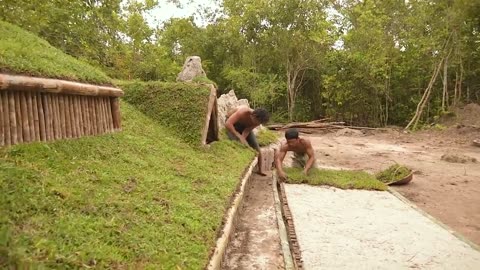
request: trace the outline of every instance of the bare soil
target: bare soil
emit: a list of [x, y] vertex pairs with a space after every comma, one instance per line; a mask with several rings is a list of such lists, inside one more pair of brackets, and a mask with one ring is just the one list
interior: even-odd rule
[[238, 221], [236, 223], [236, 227], [235, 232], [227, 249], [222, 269], [236, 269], [240, 270], [261, 269], [284, 269], [284, 263], [281, 246], [274, 203], [272, 180], [271, 173], [267, 176], [261, 176], [257, 174], [253, 174], [245, 192], [245, 196]]
[[317, 156], [317, 167], [344, 169], [357, 169], [364, 170], [374, 173], [384, 169], [395, 163], [404, 164], [414, 170], [414, 178], [408, 185], [392, 187], [425, 211], [475, 243], [480, 245], [480, 163], [476, 162], [460, 163], [453, 163], [440, 159], [444, 154], [451, 153], [480, 160], [480, 147], [474, 147], [470, 141], [474, 138], [480, 138], [480, 130], [475, 129], [466, 129], [453, 127], [445, 131], [427, 131], [410, 134], [393, 130], [386, 132], [367, 132], [370, 134], [343, 136], [339, 136], [334, 133], [330, 133], [322, 135], [307, 135], [311, 140]]

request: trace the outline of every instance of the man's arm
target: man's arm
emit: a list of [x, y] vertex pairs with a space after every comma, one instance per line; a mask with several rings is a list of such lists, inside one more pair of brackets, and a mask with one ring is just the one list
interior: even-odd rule
[[246, 138], [241, 135], [243, 134], [241, 134], [235, 130], [234, 124], [240, 119], [243, 109], [241, 108], [239, 109], [237, 109], [228, 119], [225, 124], [225, 127], [240, 140], [241, 143], [246, 144], [247, 144]]
[[311, 144], [311, 142], [307, 141], [307, 147], [306, 152], [309, 157], [308, 161], [307, 161], [304, 169], [304, 173], [307, 174], [314, 163], [315, 161], [315, 156], [313, 148]]
[[284, 180], [286, 179], [286, 175], [283, 169], [283, 161], [286, 155], [287, 151], [286, 147], [283, 146], [285, 145], [281, 145], [278, 152], [276, 153], [275, 160], [275, 165], [277, 172], [278, 175], [280, 179]]

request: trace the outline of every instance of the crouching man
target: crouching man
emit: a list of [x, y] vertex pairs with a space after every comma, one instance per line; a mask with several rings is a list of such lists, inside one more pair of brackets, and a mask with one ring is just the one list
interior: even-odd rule
[[298, 167], [303, 168], [304, 175], [307, 175], [310, 169], [314, 166], [315, 162], [315, 157], [313, 148], [311, 143], [309, 139], [305, 138], [300, 138], [299, 134], [297, 129], [291, 128], [286, 131], [285, 134], [286, 142], [282, 143], [276, 155], [275, 160], [275, 165], [278, 175], [281, 180], [286, 180], [287, 177], [283, 169], [283, 161], [288, 151], [292, 151], [294, 155], [292, 159], [293, 159], [293, 167]]

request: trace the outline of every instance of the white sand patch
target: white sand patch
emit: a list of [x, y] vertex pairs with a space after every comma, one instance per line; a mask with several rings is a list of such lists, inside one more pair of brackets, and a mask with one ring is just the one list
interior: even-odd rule
[[355, 190], [345, 190], [323, 187], [315, 187], [304, 185], [285, 185], [288, 203], [292, 213], [304, 263], [305, 269], [444, 269], [480, 269], [480, 253], [442, 227], [391, 194], [386, 192]]

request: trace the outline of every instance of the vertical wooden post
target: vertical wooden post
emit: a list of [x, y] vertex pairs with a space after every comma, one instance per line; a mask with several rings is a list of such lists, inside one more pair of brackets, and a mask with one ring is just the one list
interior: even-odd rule
[[90, 135], [90, 133], [89, 126], [90, 128], [88, 113], [88, 97], [86, 96], [82, 96], [81, 99], [82, 109], [82, 113], [84, 121], [84, 132], [86, 136]]
[[78, 136], [78, 134], [76, 126], [76, 117], [77, 117], [75, 113], [74, 108], [73, 96], [68, 95], [69, 101], [69, 108], [71, 116], [72, 137], [75, 138], [79, 137]]
[[72, 138], [72, 134], [71, 117], [69, 106], [70, 106], [69, 102], [69, 98], [68, 95], [64, 95], [66, 96], [63, 96], [63, 101], [64, 107], [62, 113], [63, 113], [65, 117], [65, 121], [66, 137], [68, 138]]
[[112, 97], [110, 98], [111, 104], [112, 114], [114, 126], [114, 129], [117, 130], [121, 129], [121, 117], [120, 112], [119, 99], [116, 97]]
[[57, 105], [58, 98], [58, 94], [52, 94], [51, 97], [53, 121], [52, 120], [54, 132], [54, 140], [58, 140], [60, 137], [60, 124], [58, 118], [59, 120]]
[[93, 134], [96, 135], [98, 134], [98, 123], [96, 115], [95, 98], [93, 97], [91, 97], [89, 101], [89, 104], [91, 112], [92, 126]]
[[3, 108], [3, 100], [4, 98], [2, 94], [0, 92], [0, 146], [4, 146], [6, 144], [5, 141], [5, 124], [4, 115], [7, 115]]
[[78, 126], [80, 131], [80, 135], [83, 136], [85, 135], [83, 127], [83, 117], [82, 113], [81, 104], [80, 96], [75, 96], [76, 103], [75, 106], [78, 116]]
[[1, 117], [3, 117], [4, 130], [5, 134], [5, 144], [7, 145], [11, 145], [12, 143], [12, 139], [10, 133], [10, 107], [8, 103], [9, 96], [7, 91], [2, 91], [4, 92], [0, 94], [3, 96], [3, 113]]
[[27, 103], [26, 96], [25, 92], [20, 92], [20, 98], [21, 96], [20, 102], [22, 119], [23, 135], [23, 141], [26, 142], [30, 142], [31, 140], [30, 136], [30, 132], [28, 112], [28, 107]]
[[104, 99], [104, 103], [106, 108], [107, 117], [108, 127], [109, 125], [109, 130], [110, 132], [114, 132], [114, 127], [113, 123], [112, 112], [111, 108], [110, 99], [109, 97], [105, 97]]
[[27, 109], [28, 113], [28, 124], [30, 133], [29, 138], [30, 136], [30, 141], [35, 141], [35, 125], [34, 120], [33, 103], [32, 94], [31, 92], [27, 92], [25, 93]]
[[66, 122], [65, 107], [65, 96], [63, 95], [59, 95], [59, 110], [61, 125], [61, 136], [63, 139], [67, 138]]
[[35, 136], [35, 141], [41, 141], [41, 135], [39, 115], [38, 100], [38, 94], [34, 92], [32, 94], [31, 92], [32, 104], [33, 113]]
[[15, 106], [16, 122], [16, 123], [18, 135], [17, 136], [17, 141], [18, 143], [22, 143], [24, 141], [23, 138], [22, 116], [21, 109], [21, 104], [20, 106], [21, 100], [20, 93], [18, 92], [14, 92], [15, 103], [14, 101]]
[[7, 120], [6, 118], [8, 125], [9, 123], [9, 129], [7, 129], [7, 133], [6, 134], [7, 138], [7, 143], [12, 145], [17, 144], [18, 140], [17, 126], [16, 123], [17, 123], [15, 111], [15, 100], [14, 96], [12, 92], [8, 92], [3, 94], [5, 95], [3, 96], [8, 97], [8, 102], [6, 105], [4, 100], [4, 108], [8, 106], [8, 110], [9, 114]]
[[108, 119], [106, 113], [105, 99], [102, 97], [99, 98], [100, 102], [102, 111], [102, 116], [104, 124], [104, 133], [108, 133], [109, 132]]
[[45, 115], [44, 111], [45, 112], [43, 104], [43, 94], [41, 93], [37, 93], [37, 101], [39, 117], [40, 137], [41, 141], [47, 141], [46, 126]]
[[50, 99], [48, 93], [44, 93], [43, 95], [42, 93], [42, 103], [44, 111], [45, 123], [45, 127], [46, 131], [45, 132], [46, 136], [46, 140], [48, 141], [52, 140], [51, 133], [51, 122], [50, 124], [51, 118], [51, 112], [49, 104]]

